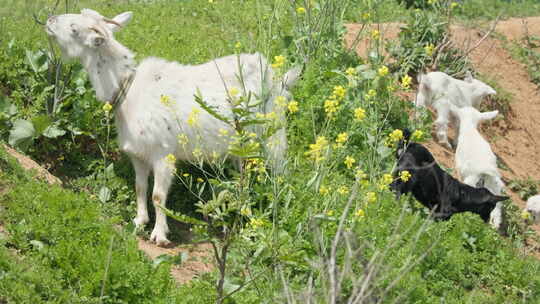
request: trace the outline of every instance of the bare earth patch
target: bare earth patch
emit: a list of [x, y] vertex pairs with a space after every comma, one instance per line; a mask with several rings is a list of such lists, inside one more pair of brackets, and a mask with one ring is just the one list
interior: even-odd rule
[[[508, 41], [521, 42], [526, 34], [540, 36], [540, 17], [514, 18], [498, 22], [495, 28], [496, 35], [490, 35], [471, 51], [468, 56], [476, 70], [485, 77], [494, 81], [506, 91], [512, 94], [510, 105], [509, 117], [492, 122], [483, 126], [481, 131], [486, 139], [490, 142], [493, 150], [507, 169], [499, 169], [507, 184], [510, 180], [531, 178], [536, 181], [540, 180], [540, 147], [539, 143], [540, 137], [540, 102], [539, 89], [529, 78], [526, 67], [521, 63], [515, 60], [504, 46], [504, 42], [496, 37], [502, 36]], [[490, 25], [486, 24], [483, 29], [471, 28], [459, 25], [451, 25], [451, 39], [455, 46], [467, 50], [474, 45], [483, 37]], [[434, 155], [438, 162], [449, 168], [454, 168], [454, 151], [449, 150], [432, 141], [425, 144]], [[371, 27], [379, 28], [384, 39], [397, 39], [401, 24], [390, 23]], [[358, 24], [347, 24], [346, 46], [351, 47], [358, 32], [364, 28]], [[365, 57], [370, 43], [360, 40], [355, 49], [360, 56]], [[516, 204], [522, 209], [525, 205], [519, 196], [508, 189], [508, 193]], [[449, 133], [450, 138], [455, 138], [455, 131], [451, 129]], [[540, 235], [540, 226], [533, 227]], [[408, 94], [408, 99], [412, 101], [415, 97]], [[535, 256], [540, 257], [540, 252], [534, 252]]]
[[144, 252], [153, 260], [164, 254], [174, 256], [184, 253], [188, 255], [187, 260], [180, 265], [173, 265], [171, 268], [171, 275], [178, 283], [182, 284], [191, 280], [200, 274], [212, 271], [214, 267], [212, 261], [213, 256], [211, 244], [207, 243], [192, 244], [186, 245], [175, 245], [168, 248], [160, 247], [148, 241], [138, 237], [138, 246], [140, 250]]

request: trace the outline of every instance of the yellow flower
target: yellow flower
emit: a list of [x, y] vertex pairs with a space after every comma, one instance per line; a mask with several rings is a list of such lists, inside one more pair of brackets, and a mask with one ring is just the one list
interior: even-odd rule
[[359, 169], [357, 170], [355, 175], [357, 179], [361, 180], [365, 180], [367, 177], [367, 175], [363, 170]]
[[349, 192], [349, 190], [347, 186], [340, 186], [337, 190], [338, 193], [344, 195], [348, 194]]
[[277, 118], [277, 116], [275, 112], [273, 111], [268, 113], [267, 113], [265, 117], [266, 119], [273, 120]]
[[354, 116], [356, 120], [360, 121], [364, 119], [366, 115], [365, 113], [366, 113], [364, 109], [360, 107], [359, 107], [354, 110]]
[[315, 144], [310, 144], [309, 147], [309, 151], [305, 153], [307, 155], [313, 159], [317, 162], [324, 160], [323, 152], [324, 154], [328, 146], [328, 142], [327, 139], [323, 136], [319, 136], [316, 140]]
[[373, 89], [368, 90], [368, 93], [365, 95], [366, 99], [370, 99], [375, 97], [377, 94], [377, 92]]
[[193, 108], [191, 113], [189, 114], [187, 122], [191, 127], [198, 126], [198, 119], [200, 111], [200, 109], [194, 108]]
[[360, 209], [359, 209], [355, 212], [355, 216], [358, 217], [364, 217], [365, 215], [365, 214], [364, 210]]
[[242, 46], [241, 42], [236, 42], [235, 47], [236, 49], [240, 49]]
[[319, 189], [319, 193], [324, 196], [325, 195], [326, 195], [330, 192], [331, 188], [326, 186], [321, 186]]
[[185, 146], [188, 142], [188, 136], [187, 138], [186, 134], [180, 134], [177, 136], [179, 144], [182, 144], [180, 145]]
[[275, 99], [277, 106], [281, 107], [285, 107], [287, 104], [287, 99], [283, 96], [277, 96]]
[[258, 112], [256, 113], [255, 114], [256, 118], [260, 119], [264, 119], [266, 118], [265, 114]]
[[336, 143], [341, 144], [345, 143], [348, 139], [348, 134], [345, 132], [338, 134], [337, 138], [336, 139]]
[[188, 173], [183, 173], [182, 175], [185, 177], [189, 177], [191, 175]]
[[195, 148], [193, 151], [193, 155], [194, 155], [196, 159], [200, 159], [201, 158], [203, 154], [201, 149], [199, 148]]
[[384, 66], [382, 66], [382, 67], [378, 69], [378, 72], [379, 76], [383, 77], [387, 75], [389, 72], [389, 71], [388, 67]]
[[437, 2], [437, 0], [428, 0], [427, 3], [431, 5]]
[[332, 117], [335, 112], [337, 112], [339, 103], [338, 102], [337, 100], [336, 100], [329, 99], [324, 102], [324, 106], [325, 112], [326, 112], [328, 117]]
[[172, 154], [168, 154], [165, 158], [166, 162], [172, 165], [174, 165], [176, 162], [176, 157]]
[[458, 7], [459, 5], [460, 4], [456, 2], [452, 2], [450, 6], [452, 10], [453, 9], [454, 9]]
[[377, 194], [374, 192], [367, 192], [366, 195], [366, 200], [368, 203], [372, 203], [376, 202], [377, 198]]
[[299, 110], [298, 103], [297, 101], [291, 101], [290, 103], [289, 101], [288, 108], [289, 112], [294, 113], [298, 111]]
[[253, 138], [257, 137], [257, 134], [253, 132], [249, 132], [247, 135], [248, 137]]
[[430, 57], [432, 56], [435, 48], [433, 44], [429, 43], [430, 44], [427, 44], [424, 48], [426, 55]]
[[355, 68], [351, 67], [350, 67], [346, 69], [345, 73], [350, 76], [353, 76], [357, 74], [357, 72]]
[[369, 20], [371, 16], [369, 12], [364, 12], [366, 13], [363, 13], [361, 17], [362, 17], [363, 20]]
[[334, 214], [334, 210], [328, 210], [326, 213], [327, 216], [333, 216]]
[[172, 105], [171, 104], [171, 98], [169, 96], [165, 95], [161, 95], [160, 97], [160, 101], [163, 105], [168, 106]]
[[411, 136], [411, 139], [414, 141], [418, 141], [422, 140], [424, 134], [423, 131], [419, 130], [415, 130]]
[[251, 216], [252, 214], [251, 209], [248, 207], [243, 207], [242, 209], [241, 207], [240, 213], [241, 215], [246, 216]]
[[232, 97], [234, 97], [238, 95], [239, 94], [239, 90], [235, 87], [231, 87], [229, 90], [229, 95]]
[[398, 129], [395, 129], [394, 131], [390, 133], [389, 138], [390, 136], [391, 141], [396, 142], [402, 139], [403, 138], [403, 134], [402, 130]]
[[404, 170], [400, 172], [400, 176], [399, 176], [402, 181], [406, 182], [410, 179], [411, 175], [409, 171], [405, 170]]
[[347, 167], [349, 169], [351, 169], [354, 164], [356, 161], [353, 157], [349, 156], [346, 156], [344, 163]]
[[274, 57], [274, 62], [271, 66], [274, 68], [278, 68], [282, 67], [285, 63], [286, 59], [284, 56], [280, 55]]
[[531, 215], [529, 211], [525, 210], [524, 209], [521, 213], [521, 218], [525, 220], [527, 220], [531, 218]]
[[377, 40], [380, 38], [380, 32], [377, 30], [373, 30], [371, 33], [371, 35], [372, 39]]
[[102, 110], [107, 113], [111, 111], [112, 109], [112, 105], [108, 102], [107, 102], [103, 105]]
[[306, 11], [304, 7], [298, 7], [296, 10], [298, 14], [304, 14]]
[[254, 228], [262, 227], [264, 225], [264, 221], [262, 219], [258, 219], [252, 218], [250, 221], [250, 225]]
[[391, 184], [393, 180], [393, 178], [391, 174], [384, 174], [382, 178], [382, 183], [385, 185]]
[[342, 86], [335, 86], [333, 90], [333, 96], [334, 94], [337, 98], [335, 99], [341, 100], [345, 97], [346, 91], [346, 89]]
[[411, 83], [412, 83], [412, 78], [410, 76], [406, 75], [402, 78], [401, 84], [403, 88], [407, 89], [409, 88]]
[[199, 177], [195, 180], [199, 183], [201, 183], [205, 181], [201, 178]]
[[208, 0], [209, 3], [214, 3], [214, 0]]

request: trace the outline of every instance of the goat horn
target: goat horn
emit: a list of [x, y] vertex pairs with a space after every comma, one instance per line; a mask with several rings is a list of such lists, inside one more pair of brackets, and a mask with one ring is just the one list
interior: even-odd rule
[[103, 20], [107, 23], [113, 24], [119, 26], [117, 27], [122, 27], [122, 25], [115, 21], [110, 19], [104, 18]]

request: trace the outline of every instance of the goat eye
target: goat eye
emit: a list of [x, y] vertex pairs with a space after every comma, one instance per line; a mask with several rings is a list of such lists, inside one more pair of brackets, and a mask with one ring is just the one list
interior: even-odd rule
[[72, 24], [70, 25], [72, 33], [75, 34], [77, 33], [77, 31], [75, 27], [75, 24]]

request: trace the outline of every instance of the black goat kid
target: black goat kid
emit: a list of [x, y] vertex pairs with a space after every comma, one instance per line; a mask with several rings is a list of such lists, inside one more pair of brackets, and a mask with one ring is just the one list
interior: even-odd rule
[[412, 192], [415, 198], [426, 207], [433, 211], [432, 215], [435, 219], [446, 220], [450, 218], [453, 214], [468, 211], [478, 214], [486, 222], [489, 220], [491, 211], [495, 208], [497, 202], [508, 199], [508, 196], [498, 196], [493, 194], [485, 188], [475, 188], [462, 183], [440, 168], [431, 153], [421, 144], [410, 142], [410, 130], [404, 130], [404, 138], [398, 145], [396, 155], [398, 161], [396, 175], [399, 176], [402, 171], [408, 171], [411, 175], [410, 179], [405, 182], [397, 177], [390, 187], [396, 192], [398, 200], [401, 194]]

